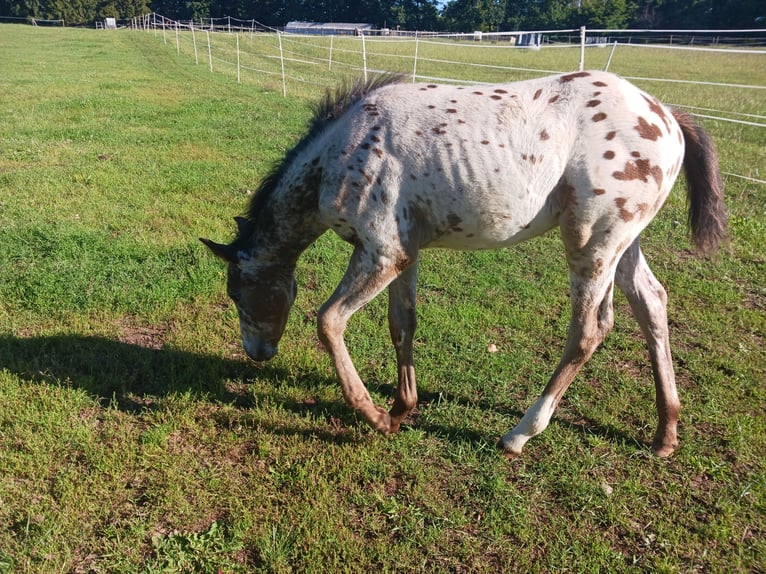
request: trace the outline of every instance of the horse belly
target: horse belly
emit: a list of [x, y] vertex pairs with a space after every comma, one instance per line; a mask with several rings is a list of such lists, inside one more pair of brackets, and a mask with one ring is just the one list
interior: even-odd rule
[[[491, 249], [512, 245], [542, 234], [549, 230], [557, 224], [553, 211], [544, 203], [536, 214], [524, 215], [513, 209], [451, 210], [447, 213], [438, 213], [432, 214], [434, 232], [432, 238], [422, 246], [465, 250]], [[529, 210], [529, 205], [523, 206], [525, 211]]]

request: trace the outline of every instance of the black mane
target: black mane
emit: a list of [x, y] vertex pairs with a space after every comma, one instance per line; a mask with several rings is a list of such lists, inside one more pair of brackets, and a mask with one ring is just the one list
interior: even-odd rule
[[251, 200], [245, 217], [250, 221], [255, 222], [289, 166], [303, 149], [329, 124], [341, 116], [354, 104], [373, 91], [390, 84], [397, 83], [403, 81], [403, 76], [398, 74], [376, 75], [367, 81], [358, 79], [351, 84], [345, 83], [333, 91], [328, 89], [320, 100], [313, 105], [313, 113], [307, 132], [293, 148], [280, 160], [275, 163], [270, 171], [261, 182]]

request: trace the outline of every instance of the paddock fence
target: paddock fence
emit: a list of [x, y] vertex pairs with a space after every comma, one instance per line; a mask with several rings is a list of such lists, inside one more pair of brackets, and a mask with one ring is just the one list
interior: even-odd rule
[[[154, 13], [128, 22], [128, 27], [146, 31], [211, 73], [226, 74], [238, 83], [251, 83], [295, 97], [313, 97], [344, 80], [381, 73], [400, 73], [415, 82], [461, 83], [472, 84], [508, 82], [575, 70], [600, 69], [620, 74], [668, 103], [699, 118], [702, 124], [713, 122], [731, 138], [766, 147], [766, 30], [653, 30], [569, 29], [462, 34], [443, 34], [394, 30], [376, 30], [350, 35], [291, 34], [248, 20], [229, 18], [179, 22]], [[766, 156], [763, 162], [745, 169], [723, 166], [726, 175], [766, 185]]]

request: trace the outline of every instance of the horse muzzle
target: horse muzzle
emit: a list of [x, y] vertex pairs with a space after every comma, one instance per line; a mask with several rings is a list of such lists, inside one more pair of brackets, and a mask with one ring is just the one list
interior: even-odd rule
[[274, 357], [278, 351], [278, 347], [264, 341], [257, 341], [253, 343], [243, 339], [243, 347], [247, 355], [253, 360], [257, 362], [263, 362], [268, 361]]

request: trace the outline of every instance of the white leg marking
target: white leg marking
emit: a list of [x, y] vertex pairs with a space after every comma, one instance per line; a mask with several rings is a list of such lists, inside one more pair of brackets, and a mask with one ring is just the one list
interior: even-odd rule
[[505, 434], [501, 440], [501, 445], [505, 451], [515, 454], [520, 454], [525, 443], [531, 438], [542, 432], [547, 427], [555, 409], [555, 399], [553, 396], [543, 395], [530, 407], [515, 428]]

